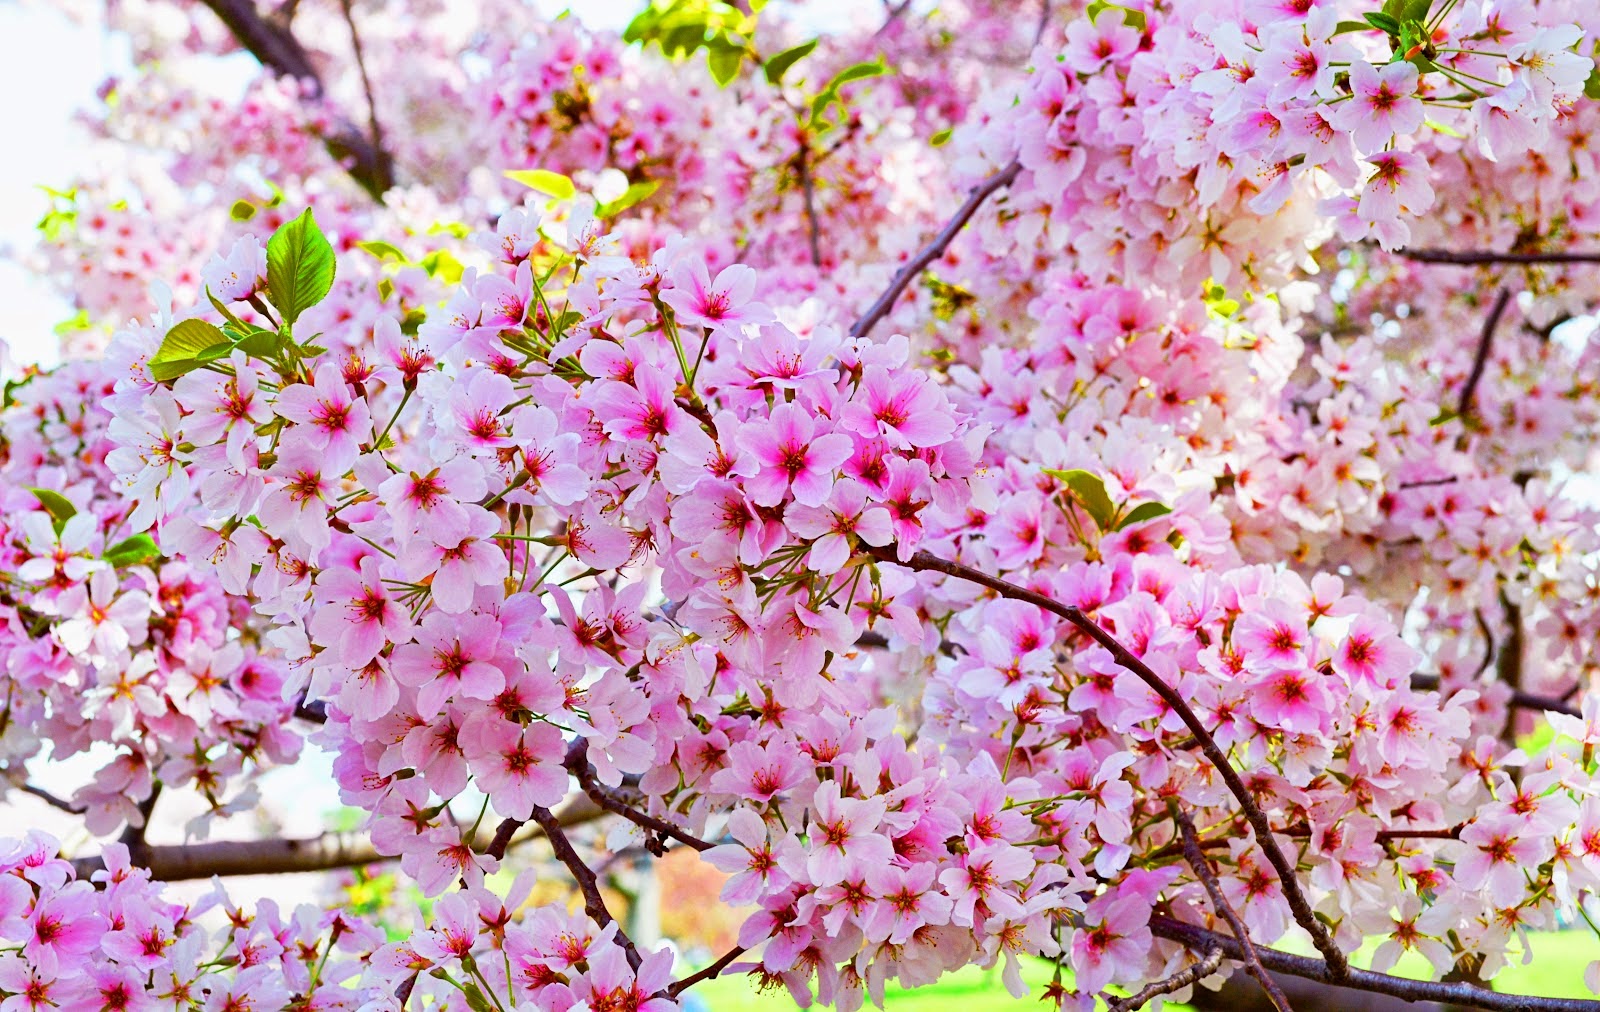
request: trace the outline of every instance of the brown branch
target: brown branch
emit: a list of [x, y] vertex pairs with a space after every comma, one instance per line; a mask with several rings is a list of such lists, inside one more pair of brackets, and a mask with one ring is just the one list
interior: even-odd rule
[[1483, 251], [1455, 251], [1439, 249], [1408, 249], [1399, 251], [1399, 256], [1421, 263], [1464, 265], [1589, 263], [1600, 263], [1600, 252], [1579, 251], [1575, 252], [1522, 253]]
[[701, 853], [710, 849], [716, 845], [694, 836], [665, 821], [641, 811], [620, 800], [596, 779], [594, 769], [586, 759], [586, 744], [583, 739], [577, 739], [569, 749], [565, 761], [566, 768], [572, 773], [590, 799], [600, 807], [660, 836], [670, 838]]
[[[1532, 693], [1519, 689], [1513, 689], [1510, 701], [1511, 706], [1519, 708], [1555, 712], [1581, 718], [1581, 709], [1561, 698]], [[1440, 680], [1439, 675], [1419, 673], [1411, 676], [1411, 688], [1421, 690], [1432, 690], [1439, 688]]]
[[1193, 821], [1174, 804], [1168, 804], [1181, 835], [1184, 855], [1210, 897], [1213, 908], [1228, 924], [1238, 942], [1247, 972], [1257, 980], [1273, 1006], [1280, 1012], [1293, 1012], [1287, 998], [1261, 963], [1246, 926], [1223, 894], [1214, 870], [1200, 849]]
[[1348, 961], [1322, 922], [1318, 921], [1296, 878], [1295, 866], [1288, 860], [1274, 838], [1269, 820], [1206, 727], [1185, 699], [1148, 666], [1083, 611], [959, 563], [943, 560], [925, 551], [918, 551], [907, 562], [898, 561], [893, 544], [870, 550], [881, 561], [920, 571], [938, 572], [984, 586], [1007, 598], [1027, 602], [1066, 620], [1111, 653], [1118, 664], [1146, 683], [1184, 721], [1205, 755], [1239, 803], [1256, 836], [1256, 841], [1275, 871], [1294, 919], [1308, 934], [1327, 962], [1329, 974], [1338, 979], [1348, 971]]
[[24, 783], [16, 786], [23, 792], [38, 798], [58, 810], [74, 815], [83, 814], [86, 810], [85, 806], [76, 805], [63, 799], [44, 789], [28, 783]]
[[915, 277], [945, 252], [949, 245], [989, 196], [1013, 182], [1021, 170], [1020, 161], [1014, 160], [972, 188], [964, 202], [936, 238], [917, 253], [895, 275], [889, 286], [851, 327], [850, 334], [857, 337], [867, 335], [879, 321], [890, 312], [895, 302]]
[[[1335, 977], [1324, 961], [1256, 945], [1257, 956], [1268, 970], [1354, 990], [1390, 995], [1408, 1001], [1430, 1001], [1501, 1012], [1600, 1012], [1600, 1000], [1549, 998], [1500, 993], [1466, 984], [1415, 980], [1354, 968], [1341, 977]], [[1229, 958], [1242, 959], [1243, 953], [1238, 941], [1230, 936], [1157, 914], [1151, 918], [1150, 929], [1154, 935], [1179, 943], [1196, 952], [1205, 952], [1214, 947], [1221, 947]]]
[[804, 138], [796, 158], [796, 165], [803, 196], [805, 217], [807, 221], [809, 248], [812, 266], [820, 268], [822, 264], [820, 243], [820, 226], [815, 204], [815, 187], [810, 165], [809, 138]]
[[[245, 875], [315, 872], [393, 861], [396, 857], [379, 853], [366, 834], [357, 832], [331, 832], [308, 838], [278, 838], [244, 841], [221, 841], [174, 845], [145, 846], [135, 863], [148, 868], [155, 880], [176, 881]], [[605, 812], [584, 795], [575, 795], [557, 809], [556, 818], [563, 827], [581, 825], [601, 817]], [[102, 855], [90, 855], [72, 859], [78, 878], [84, 879], [105, 867]], [[507, 840], [507, 849], [544, 836], [541, 827], [527, 827]], [[492, 839], [482, 852], [495, 844]]]
[[342, 13], [350, 32], [353, 54], [368, 106], [370, 139], [373, 150], [381, 152], [385, 150], [383, 133], [377, 112], [374, 89], [367, 68], [359, 32], [354, 20], [351, 0], [341, 0]]
[[1484, 374], [1495, 331], [1508, 305], [1511, 293], [1509, 288], [1502, 287], [1497, 294], [1495, 300], [1482, 328], [1471, 369], [1459, 398], [1457, 414], [1465, 420], [1474, 413], [1474, 401], [1475, 391]]
[[[602, 928], [613, 921], [600, 891], [596, 874], [583, 860], [569, 841], [558, 818], [549, 809], [534, 806], [532, 816], [547, 836], [556, 857], [568, 870], [582, 894], [586, 913]], [[636, 970], [641, 966], [642, 960], [635, 945], [618, 924], [615, 937], [623, 947], [630, 965]]]
[[[285, 23], [265, 17], [257, 10], [254, 0], [201, 0], [226, 26], [240, 45], [264, 66], [280, 76], [292, 77], [308, 84], [314, 99], [325, 100], [326, 88], [308, 53]], [[384, 193], [394, 185], [394, 168], [392, 156], [365, 137], [354, 125], [335, 115], [335, 128], [322, 139], [334, 158], [349, 162], [347, 170], [353, 179], [381, 204]]]
[[713, 963], [691, 975], [669, 986], [666, 992], [669, 998], [673, 998], [695, 984], [708, 979], [714, 979], [745, 951], [745, 947], [736, 945]]
[[1162, 980], [1151, 983], [1129, 997], [1108, 1000], [1108, 1012], [1135, 1012], [1153, 998], [1178, 991], [1199, 981], [1216, 972], [1223, 957], [1223, 949], [1214, 946], [1201, 960]]
[[524, 825], [522, 821], [510, 818], [505, 818], [499, 824], [491, 841], [484, 851], [486, 855], [497, 860], [503, 859], [514, 834]]

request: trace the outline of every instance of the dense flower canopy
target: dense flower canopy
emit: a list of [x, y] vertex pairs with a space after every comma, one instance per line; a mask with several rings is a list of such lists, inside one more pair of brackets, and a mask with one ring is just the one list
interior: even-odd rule
[[[619, 37], [499, 1], [76, 2], [132, 38], [142, 66], [85, 117], [115, 162], [61, 186], [38, 267], [83, 309], [64, 366], [8, 375], [0, 424], [0, 762], [18, 787], [39, 757], [106, 756], [69, 806], [100, 841], [75, 859], [42, 833], [0, 843], [0, 995], [15, 1009], [573, 1009], [670, 1009], [697, 979], [744, 970], [808, 1003], [851, 1009], [972, 964], [998, 967], [1018, 995], [1024, 955], [1054, 962], [1057, 1006], [1125, 1008], [1262, 964], [1391, 993], [1496, 1006], [1493, 992], [1384, 975], [1409, 950], [1442, 977], [1491, 980], [1536, 930], [1600, 915], [1600, 513], [1583, 481], [1600, 415], [1593, 261], [1600, 258], [1598, 6], [1579, 0], [1229, 0], [1186, 3], [889, 5], [855, 31], [809, 40], [782, 6], [655, 2]], [[307, 741], [331, 753], [341, 800], [362, 813], [367, 861], [392, 859], [426, 899], [427, 914], [174, 899], [162, 880], [216, 871], [142, 840], [158, 792], [196, 791], [215, 817], [253, 809], [262, 772], [298, 761]], [[699, 850], [745, 915], [735, 951], [693, 976], [614, 921], [594, 869], [621, 846]], [[538, 878], [507, 850], [538, 837], [583, 904], [528, 900]], [[193, 71], [240, 47], [264, 64], [243, 95], [208, 95]], [[1346, 964], [1366, 938], [1379, 940], [1369, 972]]]

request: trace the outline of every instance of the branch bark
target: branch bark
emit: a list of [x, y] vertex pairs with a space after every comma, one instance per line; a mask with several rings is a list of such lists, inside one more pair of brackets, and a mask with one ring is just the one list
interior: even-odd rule
[[[1389, 995], [1408, 1001], [1431, 1001], [1500, 1012], [1600, 1012], [1600, 1001], [1504, 994], [1466, 984], [1416, 980], [1353, 968], [1336, 978], [1322, 960], [1257, 945], [1256, 951], [1263, 965], [1271, 971], [1305, 978], [1344, 988]], [[1151, 918], [1150, 927], [1154, 935], [1179, 943], [1198, 953], [1220, 946], [1230, 959], [1243, 959], [1243, 953], [1238, 941], [1230, 936], [1157, 914]]]
[[1165, 994], [1169, 994], [1191, 985], [1215, 973], [1223, 957], [1223, 950], [1219, 947], [1214, 947], [1199, 961], [1165, 979], [1151, 983], [1129, 997], [1108, 1001], [1108, 1012], [1137, 1012], [1151, 999]]
[[1169, 804], [1181, 835], [1184, 856], [1207, 891], [1214, 909], [1228, 924], [1238, 942], [1247, 970], [1258, 982], [1275, 1008], [1282, 1012], [1293, 1012], [1289, 1002], [1271, 975], [1262, 965], [1253, 943], [1248, 936], [1248, 929], [1222, 892], [1213, 868], [1201, 850], [1193, 821], [1173, 804]]
[[[200, 0], [221, 20], [241, 46], [264, 66], [280, 76], [293, 77], [309, 85], [315, 99], [326, 100], [325, 86], [308, 53], [284, 22], [262, 15], [252, 0]], [[332, 156], [348, 163], [347, 170], [351, 177], [378, 202], [382, 202], [384, 193], [394, 185], [394, 164], [391, 156], [346, 119], [335, 113], [335, 128], [322, 138]]]
[[1063, 605], [1047, 597], [959, 563], [944, 560], [920, 550], [907, 561], [898, 561], [893, 544], [871, 550], [879, 560], [918, 571], [937, 572], [984, 586], [1007, 598], [1028, 602], [1067, 621], [1110, 652], [1119, 665], [1146, 683], [1183, 721], [1240, 805], [1256, 836], [1256, 841], [1274, 870], [1295, 920], [1309, 935], [1326, 962], [1328, 973], [1336, 980], [1348, 972], [1348, 961], [1325, 926], [1316, 918], [1296, 876], [1294, 866], [1279, 847], [1265, 813], [1188, 702], [1147, 665], [1079, 608]]
[[1421, 263], [1462, 265], [1600, 263], [1600, 251], [1555, 252], [1543, 253], [1523, 253], [1484, 251], [1455, 251], [1439, 249], [1408, 249], [1397, 252], [1399, 256]]
[[569, 751], [565, 761], [566, 768], [573, 774], [588, 797], [598, 806], [662, 837], [670, 838], [699, 852], [710, 850], [715, 844], [694, 836], [665, 821], [641, 811], [616, 798], [606, 787], [597, 781], [593, 767], [587, 762], [585, 742], [579, 738]]
[[889, 286], [852, 326], [849, 333], [853, 336], [865, 336], [891, 310], [895, 302], [913, 280], [930, 264], [941, 256], [955, 237], [973, 216], [981, 205], [996, 191], [1010, 185], [1021, 171], [1020, 163], [1014, 160], [973, 188], [964, 202], [939, 234], [897, 272]]
[[1485, 370], [1495, 331], [1508, 305], [1511, 293], [1509, 288], [1502, 287], [1497, 294], [1491, 309], [1484, 323], [1469, 374], [1460, 394], [1457, 413], [1464, 420], [1474, 413], [1474, 400], [1476, 388], [1479, 384]]
[[695, 984], [705, 980], [715, 978], [742, 954], [746, 951], [744, 947], [736, 945], [713, 963], [691, 975], [671, 985], [667, 990], [668, 997], [673, 998]]
[[[582, 894], [586, 913], [602, 928], [613, 922], [599, 888], [597, 876], [577, 852], [566, 836], [559, 820], [551, 810], [535, 806], [532, 815], [547, 836], [557, 859], [567, 868]], [[615, 936], [624, 949], [629, 963], [635, 971], [640, 967], [642, 960], [634, 944], [618, 924]]]
[[[166, 882], [231, 876], [325, 871], [395, 860], [393, 856], [379, 853], [366, 834], [357, 832], [336, 832], [308, 838], [279, 838], [245, 841], [220, 841], [173, 845], [145, 846], [135, 863], [150, 869], [153, 878]], [[569, 827], [593, 821], [606, 813], [583, 794], [565, 801], [554, 813], [559, 825]], [[72, 859], [78, 879], [84, 879], [105, 867], [101, 854]], [[527, 827], [506, 839], [506, 849], [546, 835], [541, 827]], [[485, 846], [485, 853], [498, 839], [498, 835]]]

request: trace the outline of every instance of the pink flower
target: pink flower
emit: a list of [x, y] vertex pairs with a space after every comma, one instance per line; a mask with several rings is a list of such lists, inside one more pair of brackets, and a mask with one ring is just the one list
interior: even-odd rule
[[266, 289], [267, 277], [267, 257], [265, 248], [253, 235], [237, 239], [227, 256], [214, 256], [201, 273], [201, 280], [205, 290], [224, 302], [241, 302]]
[[772, 313], [765, 305], [750, 301], [757, 281], [756, 272], [749, 267], [736, 264], [725, 267], [712, 282], [704, 261], [692, 256], [682, 261], [669, 272], [672, 287], [662, 289], [661, 300], [675, 309], [679, 325], [701, 325], [714, 329], [732, 328], [747, 324], [763, 324], [772, 320]]
[[549, 723], [535, 722], [525, 727], [502, 719], [493, 712], [482, 714], [463, 729], [466, 757], [479, 789], [487, 795], [494, 810], [503, 817], [522, 820], [530, 819], [534, 805], [547, 808], [560, 802], [568, 791], [568, 774], [563, 765], [565, 744], [561, 731]]
[[1362, 59], [1351, 63], [1349, 78], [1352, 96], [1336, 114], [1336, 124], [1352, 135], [1359, 153], [1366, 155], [1381, 151], [1395, 135], [1410, 135], [1421, 127], [1425, 117], [1423, 103], [1415, 96], [1419, 74], [1415, 65], [1402, 60], [1386, 64], [1380, 69]]
[[277, 460], [267, 474], [275, 481], [256, 512], [267, 532], [287, 541], [294, 550], [313, 563], [332, 539], [328, 523], [329, 504], [336, 498], [342, 477], [349, 471], [355, 460], [354, 450], [341, 444], [322, 450], [310, 445], [296, 432], [290, 432], [280, 445]]
[[319, 607], [312, 615], [308, 628], [314, 639], [331, 650], [334, 658], [346, 667], [359, 668], [375, 657], [388, 643], [402, 643], [410, 640], [412, 623], [404, 608], [391, 598], [380, 574], [378, 559], [369, 555], [361, 560], [359, 571], [331, 567], [320, 574], [314, 591]]
[[1426, 212], [1434, 203], [1434, 192], [1428, 180], [1428, 165], [1420, 156], [1412, 152], [1388, 151], [1370, 157], [1368, 161], [1376, 168], [1360, 195], [1357, 213], [1362, 220], [1379, 223], [1400, 216], [1402, 212], [1415, 216]]
[[325, 362], [316, 369], [314, 386], [295, 384], [282, 390], [273, 406], [276, 413], [306, 427], [301, 430], [308, 446], [334, 454], [354, 456], [362, 443], [372, 438], [371, 416], [365, 400], [353, 398], [336, 364]]
[[737, 808], [728, 816], [727, 829], [735, 842], [716, 846], [703, 853], [703, 859], [730, 876], [719, 896], [725, 902], [735, 905], [753, 904], [763, 896], [778, 892], [792, 883], [779, 856], [780, 850], [792, 859], [800, 845], [790, 837], [784, 837], [781, 843], [775, 846], [761, 817], [747, 808]]
[[888, 837], [877, 831], [887, 807], [884, 798], [859, 799], [841, 798], [837, 782], [827, 781], [818, 788], [814, 800], [815, 815], [810, 828], [811, 850], [806, 867], [813, 884], [824, 885], [840, 881], [852, 861], [871, 863], [888, 863], [894, 854]]
[[1415, 650], [1403, 642], [1389, 624], [1364, 612], [1353, 620], [1345, 637], [1336, 650], [1331, 660], [1334, 670], [1349, 679], [1351, 683], [1375, 687], [1391, 688], [1414, 670], [1421, 658]]
[[1305, 650], [1309, 640], [1305, 615], [1286, 601], [1272, 598], [1264, 602], [1260, 608], [1249, 610], [1239, 617], [1232, 632], [1232, 641], [1246, 668], [1253, 671], [1265, 671], [1303, 668], [1307, 661]]
[[547, 408], [535, 406], [519, 413], [513, 427], [513, 439], [520, 448], [523, 471], [530, 477], [528, 483], [507, 496], [507, 501], [529, 503], [535, 494], [560, 507], [579, 502], [590, 489], [590, 479], [586, 471], [577, 464], [581, 438], [576, 432], [561, 432], [556, 414]]
[[397, 542], [404, 546], [418, 530], [424, 527], [433, 532], [465, 533], [469, 524], [464, 502], [476, 502], [486, 494], [487, 486], [481, 465], [469, 458], [458, 458], [443, 463], [423, 474], [415, 472], [392, 474], [376, 488], [394, 522], [393, 531]]
[[483, 615], [448, 616], [437, 612], [427, 615], [418, 631], [416, 642], [397, 647], [390, 661], [395, 681], [417, 689], [417, 713], [424, 719], [430, 719], [439, 714], [446, 700], [456, 696], [481, 700], [492, 700], [504, 689], [506, 684], [503, 670], [492, 662], [501, 636], [501, 625], [495, 618]]
[[105, 920], [96, 908], [93, 889], [87, 882], [74, 882], [55, 892], [45, 891], [25, 918], [10, 918], [0, 923], [0, 933], [11, 939], [24, 939], [21, 950], [24, 960], [47, 977], [55, 977], [63, 964], [70, 966], [97, 949], [105, 932]]
[[1529, 826], [1524, 820], [1511, 815], [1490, 816], [1464, 827], [1455, 846], [1456, 858], [1454, 877], [1456, 885], [1467, 891], [1485, 890], [1496, 907], [1511, 907], [1523, 901], [1530, 887], [1525, 872], [1536, 868], [1552, 856], [1555, 846], [1546, 832]]
[[819, 574], [830, 575], [839, 571], [849, 559], [855, 538], [875, 546], [888, 545], [893, 538], [889, 514], [882, 506], [867, 506], [866, 490], [856, 481], [847, 478], [836, 482], [823, 507], [794, 504], [785, 511], [784, 520], [790, 531], [803, 539], [815, 539], [807, 558], [807, 566]]
[[923, 926], [948, 924], [955, 902], [936, 888], [935, 881], [935, 864], [923, 862], [907, 868], [890, 865], [872, 865], [866, 871], [868, 886], [875, 897], [862, 920], [862, 930], [869, 940], [886, 941], [892, 945], [903, 945]]
[[728, 749], [729, 766], [713, 774], [710, 787], [716, 791], [734, 794], [745, 800], [767, 803], [779, 795], [803, 783], [806, 775], [799, 752], [779, 739], [762, 744], [738, 741]]
[[119, 581], [116, 570], [100, 569], [93, 573], [87, 584], [68, 589], [56, 603], [60, 613], [70, 617], [55, 626], [53, 635], [65, 650], [99, 660], [121, 657], [128, 648], [145, 642], [151, 610], [149, 597], [141, 591], [129, 590], [118, 595]]
[[952, 900], [951, 923], [965, 927], [978, 927], [991, 916], [1005, 918], [1020, 916], [1025, 910], [1014, 894], [1016, 890], [1014, 884], [1032, 873], [1034, 862], [1024, 850], [1002, 842], [980, 844], [957, 856], [955, 865], [941, 872], [939, 880]]
[[1150, 903], [1137, 896], [1127, 896], [1093, 904], [1084, 917], [1089, 926], [1074, 930], [1070, 947], [1076, 987], [1085, 993], [1097, 993], [1111, 983], [1141, 981], [1152, 952], [1153, 941], [1149, 929]]
[[905, 370], [895, 372], [876, 366], [866, 370], [857, 392], [841, 413], [841, 426], [864, 437], [882, 436], [890, 445], [898, 449], [936, 446], [949, 440], [956, 428], [956, 418], [942, 391], [922, 373]]
[[493, 541], [500, 528], [500, 519], [488, 511], [475, 505], [463, 507], [467, 521], [464, 530], [453, 530], [446, 524], [438, 529], [423, 529], [400, 554], [399, 566], [405, 578], [417, 583], [431, 577], [432, 601], [440, 610], [452, 614], [459, 614], [472, 608], [476, 587], [500, 585], [507, 573], [506, 553]]
[[591, 960], [588, 972], [577, 977], [573, 990], [590, 1010], [612, 1009], [642, 1012], [676, 1012], [679, 1004], [666, 996], [665, 991], [672, 978], [673, 953], [670, 947], [645, 955], [637, 972], [630, 968], [623, 949], [614, 943], [606, 946]]
[[628, 440], [659, 440], [667, 436], [698, 431], [698, 424], [675, 400], [676, 379], [663, 369], [640, 365], [634, 371], [631, 383], [608, 381], [600, 382], [589, 400], [606, 433], [614, 438]]
[[760, 474], [745, 481], [745, 490], [758, 506], [775, 506], [792, 490], [796, 501], [806, 506], [821, 506], [832, 488], [835, 469], [850, 457], [853, 445], [849, 437], [841, 433], [829, 433], [817, 436], [814, 419], [794, 403], [783, 403], [774, 408], [766, 423], [754, 423], [740, 430], [737, 439], [740, 446], [752, 453], [762, 466]]

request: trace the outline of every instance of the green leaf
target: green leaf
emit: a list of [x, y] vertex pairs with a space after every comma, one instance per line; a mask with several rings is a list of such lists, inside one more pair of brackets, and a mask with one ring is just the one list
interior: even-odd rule
[[244, 200], [235, 200], [230, 209], [230, 217], [236, 221], [248, 221], [256, 215], [258, 208], [253, 204]]
[[1591, 73], [1586, 80], [1584, 87], [1584, 94], [1591, 99], [1600, 100], [1600, 66], [1597, 66]]
[[1448, 408], [1442, 408], [1429, 422], [1430, 426], [1439, 426], [1447, 423], [1460, 417], [1456, 411]]
[[887, 65], [880, 60], [876, 61], [856, 64], [841, 71], [832, 78], [827, 86], [826, 90], [832, 91], [847, 83], [857, 80], [883, 75], [888, 72]]
[[276, 332], [248, 324], [242, 324], [237, 328], [231, 325], [224, 328], [224, 332], [232, 339], [234, 347], [251, 357], [259, 359], [274, 359], [282, 352], [283, 336]]
[[708, 47], [708, 65], [712, 76], [719, 86], [725, 87], [737, 78], [746, 50], [742, 47], [725, 44], [713, 44]]
[[953, 132], [953, 128], [945, 128], [933, 134], [930, 138], [930, 145], [934, 147], [940, 147], [947, 143], [950, 139]]
[[1365, 20], [1372, 26], [1389, 34], [1398, 36], [1400, 29], [1400, 25], [1398, 21], [1387, 14], [1378, 12], [1369, 12], [1364, 15]]
[[661, 186], [661, 180], [652, 179], [629, 185], [626, 191], [614, 201], [604, 204], [597, 205], [595, 212], [596, 218], [608, 218], [613, 217], [638, 204], [655, 193]]
[[390, 243], [382, 241], [364, 241], [356, 243], [357, 247], [373, 256], [380, 261], [386, 261], [392, 259], [404, 264], [408, 259], [399, 248]]
[[1081, 469], [1063, 470], [1046, 469], [1044, 473], [1065, 483], [1075, 500], [1090, 516], [1101, 530], [1110, 530], [1115, 516], [1115, 508], [1106, 491], [1103, 480], [1090, 472]]
[[305, 310], [319, 303], [331, 290], [336, 270], [334, 250], [315, 222], [311, 209], [307, 208], [300, 216], [286, 223], [275, 232], [267, 244], [269, 298], [281, 314], [286, 325], [292, 325]]
[[508, 170], [503, 174], [508, 178], [556, 199], [570, 199], [576, 192], [576, 188], [571, 179], [564, 175], [544, 169], [531, 169], [529, 170]]
[[1334, 34], [1335, 36], [1348, 33], [1373, 30], [1374, 26], [1364, 21], [1356, 21], [1345, 20], [1337, 22]]
[[455, 284], [459, 282], [465, 269], [459, 260], [446, 250], [435, 250], [424, 257], [420, 262], [420, 266], [433, 278], [445, 284]]
[[234, 344], [230, 341], [225, 341], [202, 350], [196, 357], [197, 363], [204, 364], [228, 357], [234, 349]]
[[1171, 508], [1159, 502], [1151, 501], [1142, 503], [1131, 510], [1117, 523], [1116, 530], [1121, 530], [1133, 525], [1172, 513]]
[[61, 494], [52, 490], [40, 488], [31, 488], [28, 490], [34, 494], [51, 518], [54, 529], [59, 534], [69, 519], [77, 513], [76, 507]]
[[181, 321], [169, 330], [157, 351], [148, 362], [153, 376], [159, 381], [174, 379], [202, 365], [200, 354], [218, 345], [227, 343], [227, 337], [219, 328], [203, 320], [190, 319]]
[[764, 72], [766, 79], [770, 84], [779, 85], [787, 72], [796, 63], [810, 54], [818, 45], [819, 39], [812, 39], [801, 44], [778, 53], [768, 59], [764, 65]]
[[1382, 14], [1402, 23], [1409, 21], [1420, 23], [1426, 22], [1433, 0], [1385, 0], [1382, 9]]
[[1142, 32], [1146, 26], [1146, 17], [1143, 11], [1131, 8], [1104, 0], [1093, 0], [1086, 9], [1086, 13], [1092, 24], [1097, 22], [1099, 16], [1107, 10], [1112, 9], [1120, 10], [1125, 24]]
[[162, 554], [153, 538], [147, 533], [140, 533], [107, 548], [101, 557], [115, 568], [122, 568], [158, 559]]

